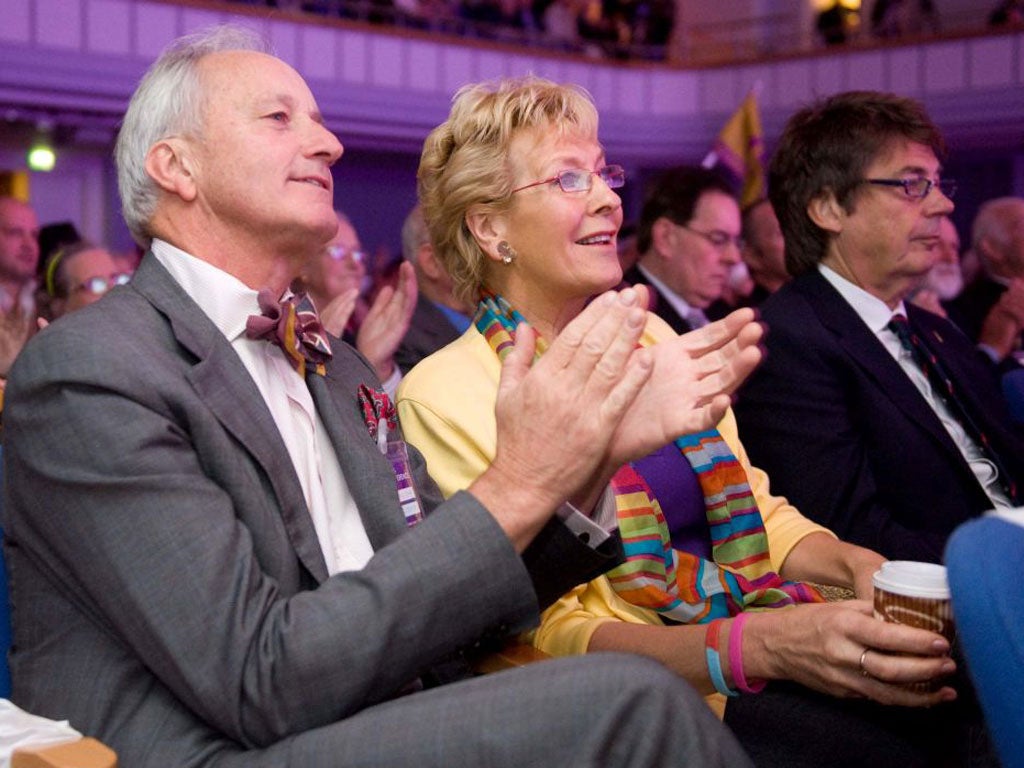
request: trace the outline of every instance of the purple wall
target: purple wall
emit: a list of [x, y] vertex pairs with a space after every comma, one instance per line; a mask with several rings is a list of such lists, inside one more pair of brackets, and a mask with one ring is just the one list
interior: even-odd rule
[[373, 254], [383, 245], [397, 258], [401, 249], [400, 230], [405, 217], [416, 201], [416, 171], [419, 160], [419, 154], [347, 149], [334, 169], [335, 189], [335, 205], [349, 216], [358, 232], [364, 249]]

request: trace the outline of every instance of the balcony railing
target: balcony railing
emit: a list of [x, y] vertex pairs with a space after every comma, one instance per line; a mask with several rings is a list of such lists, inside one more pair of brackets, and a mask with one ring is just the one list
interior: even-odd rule
[[[817, 52], [867, 49], [986, 34], [986, 15], [982, 10], [944, 14], [923, 24], [921, 30], [897, 36], [876, 37], [865, 20], [852, 13], [844, 30], [844, 44], [828, 48], [806, 13], [792, 12], [765, 14], [721, 21], [688, 24], [682, 29], [673, 29], [671, 17], [600, 18], [581, 25], [580, 34], [573, 38], [555, 35], [544, 29], [543, 20], [524, 7], [503, 22], [496, 19], [495, 7], [470, 1], [465, 8], [451, 4], [457, 0], [432, 0], [431, 11], [412, 13], [391, 0], [231, 0], [244, 7], [272, 7], [313, 20], [337, 19], [383, 27], [398, 33], [423, 32], [453, 40], [482, 42], [613, 61], [665, 62], [679, 66], [717, 66], [778, 59]], [[651, 8], [650, 3], [633, 5]]]

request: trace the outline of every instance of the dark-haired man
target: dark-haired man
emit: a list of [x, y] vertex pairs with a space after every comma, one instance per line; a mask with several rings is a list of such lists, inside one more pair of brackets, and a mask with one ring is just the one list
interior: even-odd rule
[[709, 319], [705, 312], [725, 291], [731, 268], [740, 263], [740, 210], [732, 189], [726, 180], [715, 171], [697, 167], [678, 167], [662, 174], [645, 197], [637, 232], [637, 247], [640, 257], [635, 267], [625, 273], [624, 280], [630, 284], [643, 283], [651, 287], [653, 311], [661, 317], [678, 333], [684, 333], [707, 324]]
[[768, 329], [766, 362], [742, 391], [736, 410], [751, 458], [771, 474], [774, 489], [842, 537], [893, 558], [940, 562], [947, 537], [958, 524], [991, 508], [1019, 504], [1024, 475], [1024, 442], [1010, 429], [992, 371], [967, 339], [946, 320], [903, 302], [936, 260], [942, 219], [951, 212], [953, 186], [941, 177], [942, 137], [921, 106], [912, 100], [880, 93], [853, 92], [835, 96], [800, 111], [790, 119], [771, 164], [769, 190], [785, 238], [787, 268], [796, 277], [761, 306]]

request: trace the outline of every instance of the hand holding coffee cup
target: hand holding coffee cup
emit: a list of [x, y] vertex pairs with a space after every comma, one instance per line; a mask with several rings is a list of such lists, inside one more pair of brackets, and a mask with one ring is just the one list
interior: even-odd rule
[[[891, 561], [884, 564], [874, 575], [874, 616], [885, 621], [929, 630], [944, 636], [951, 646], [955, 638], [955, 627], [945, 567], [937, 564], [907, 561]], [[907, 684], [910, 689], [924, 692], [937, 690], [943, 685], [939, 679], [925, 682]]]

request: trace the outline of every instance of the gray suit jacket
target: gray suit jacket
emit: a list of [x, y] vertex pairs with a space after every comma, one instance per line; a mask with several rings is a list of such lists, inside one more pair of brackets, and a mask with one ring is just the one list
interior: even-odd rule
[[424, 296], [420, 294], [408, 329], [395, 353], [395, 361], [403, 373], [407, 373], [420, 361], [458, 338], [460, 334], [440, 309]]
[[[309, 384], [376, 553], [364, 570], [329, 577], [293, 466], [261, 396], [230, 344], [153, 257], [147, 255], [131, 284], [40, 333], [16, 364], [7, 393], [5, 452], [8, 499], [4, 522], [16, 641], [11, 656], [15, 702], [35, 713], [63, 720], [112, 744], [126, 766], [196, 765], [225, 750], [257, 749], [344, 718], [397, 694], [431, 665], [489, 636], [517, 632], [535, 623], [541, 604], [615, 561], [581, 545], [557, 522], [548, 526], [525, 558], [518, 557], [491, 516], [467, 493], [442, 504], [417, 452], [412, 455], [417, 486], [431, 515], [407, 532], [398, 503], [392, 472], [368, 434], [354, 396], [361, 382], [379, 386], [366, 362], [340, 341], [325, 377], [310, 376]], [[545, 590], [533, 590], [530, 568]]]

